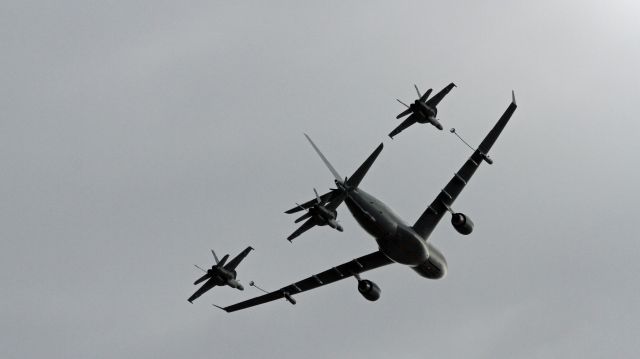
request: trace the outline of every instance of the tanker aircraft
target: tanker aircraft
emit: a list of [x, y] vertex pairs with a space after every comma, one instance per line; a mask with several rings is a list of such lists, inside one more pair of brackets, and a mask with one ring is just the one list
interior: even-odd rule
[[229, 256], [227, 253], [220, 261], [213, 249], [211, 251], [216, 263], [209, 270], [205, 270], [196, 265], [198, 269], [202, 270], [205, 274], [194, 282], [195, 286], [207, 280], [188, 300], [190, 303], [215, 286], [227, 286], [241, 290], [245, 289], [236, 279], [237, 274], [235, 269], [238, 265], [247, 255], [253, 248], [249, 246], [234, 258], [227, 264], [225, 264]]
[[393, 139], [394, 136], [415, 123], [429, 123], [440, 130], [444, 129], [436, 117], [437, 113], [437, 106], [442, 99], [457, 85], [451, 83], [430, 99], [428, 98], [432, 91], [431, 87], [422, 96], [418, 88], [414, 83], [414, 86], [419, 98], [414, 101], [410, 106], [398, 99], [396, 100], [408, 108], [397, 116], [396, 120], [408, 115], [410, 116], [406, 119], [389, 134], [389, 137]]
[[412, 226], [407, 225], [383, 203], [359, 187], [360, 182], [383, 148], [381, 143], [376, 149], [358, 169], [351, 178], [342, 178], [310, 140], [313, 146], [334, 176], [337, 188], [322, 196], [344, 200], [349, 210], [363, 229], [374, 237], [379, 247], [377, 251], [349, 261], [274, 291], [222, 308], [228, 313], [283, 298], [295, 305], [294, 295], [350, 277], [355, 277], [358, 282], [357, 289], [367, 300], [374, 301], [380, 297], [381, 292], [380, 287], [373, 282], [360, 277], [360, 273], [393, 263], [398, 263], [408, 266], [421, 276], [430, 279], [441, 279], [447, 274], [447, 263], [444, 256], [429, 240], [430, 235], [446, 212], [451, 213], [451, 223], [460, 234], [467, 235], [473, 231], [473, 223], [467, 215], [453, 211], [452, 205], [483, 161], [489, 162], [488, 153], [513, 114], [517, 106], [512, 91], [512, 102], [478, 147]]

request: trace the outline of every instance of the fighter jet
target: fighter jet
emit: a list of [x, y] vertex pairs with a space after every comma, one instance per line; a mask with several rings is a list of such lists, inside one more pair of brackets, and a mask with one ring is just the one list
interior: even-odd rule
[[388, 135], [392, 138], [415, 123], [430, 123], [441, 131], [443, 127], [437, 119], [437, 106], [442, 99], [450, 92], [452, 88], [456, 86], [454, 83], [451, 83], [430, 99], [428, 98], [432, 91], [431, 87], [422, 96], [418, 88], [415, 84], [413, 84], [419, 97], [410, 106], [398, 99], [396, 99], [408, 109], [397, 115], [396, 120], [408, 115], [410, 116], [404, 121]]
[[236, 279], [237, 274], [235, 269], [238, 265], [247, 255], [253, 249], [250, 245], [227, 264], [224, 264], [230, 256], [227, 253], [220, 261], [213, 249], [211, 251], [216, 263], [209, 270], [205, 270], [196, 265], [197, 268], [205, 272], [205, 274], [194, 282], [194, 285], [198, 285], [204, 281], [206, 281], [188, 300], [190, 303], [215, 286], [227, 286], [241, 290], [245, 289]]
[[398, 263], [408, 267], [424, 278], [433, 279], [441, 279], [446, 275], [448, 266], [443, 253], [434, 246], [430, 237], [437, 225], [447, 213], [451, 213], [451, 224], [458, 233], [468, 236], [475, 226], [468, 215], [452, 210], [453, 203], [463, 190], [481, 164], [488, 161], [488, 153], [509, 121], [517, 107], [514, 95], [512, 101], [500, 118], [484, 139], [462, 166], [428, 206], [413, 225], [408, 225], [381, 201], [364, 191], [359, 185], [364, 175], [384, 147], [381, 143], [350, 179], [343, 179], [314, 145], [314, 148], [333, 174], [338, 187], [335, 194], [342, 196], [349, 210], [360, 226], [374, 238], [378, 249], [371, 253], [346, 262], [271, 292], [222, 308], [228, 313], [280, 299], [285, 299], [292, 304], [297, 303], [292, 296], [347, 278], [353, 277], [358, 281], [357, 290], [364, 298], [370, 301], [378, 300], [381, 293], [380, 287], [372, 281], [360, 277], [361, 273], [393, 263]]
[[307, 139], [337, 180], [334, 181], [338, 188], [319, 196], [315, 190], [316, 198], [295, 207], [285, 212], [289, 214], [295, 213], [302, 210], [309, 210], [306, 214], [296, 220], [295, 224], [305, 219], [310, 218], [292, 234], [287, 239], [291, 241], [304, 232], [316, 225], [327, 225], [341, 232], [344, 230], [336, 220], [337, 216], [336, 208], [348, 197], [349, 190], [357, 187], [379, 154], [382, 149], [382, 143], [374, 152], [354, 173], [350, 178], [342, 178], [320, 151], [308, 135], [304, 134]]
[[[285, 213], [289, 214], [297, 212], [300, 210], [306, 210], [306, 213], [294, 221], [294, 223], [298, 223], [306, 219], [307, 221], [302, 224], [298, 229], [287, 238], [290, 241], [297, 237], [314, 226], [323, 226], [327, 225], [341, 232], [343, 231], [343, 227], [336, 221], [337, 215], [336, 207], [343, 201], [341, 200], [336, 200], [338, 196], [334, 196], [335, 191], [332, 191], [323, 197], [320, 197], [314, 187], [315, 199], [293, 208], [285, 212]], [[326, 202], [327, 198], [331, 201]]]

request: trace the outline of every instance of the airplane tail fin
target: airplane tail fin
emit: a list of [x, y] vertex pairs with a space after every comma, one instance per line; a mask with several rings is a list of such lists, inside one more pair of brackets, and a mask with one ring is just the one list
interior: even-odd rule
[[336, 180], [337, 181], [341, 183], [343, 182], [343, 179], [319, 149], [307, 134], [304, 134], [307, 139], [310, 143], [318, 155], [320, 156], [322, 160], [331, 172]]
[[228, 259], [229, 258], [229, 254], [226, 254], [216, 265], [220, 267], [223, 267]]
[[383, 148], [382, 142], [374, 151], [361, 165], [353, 174], [349, 179], [345, 178], [343, 179], [340, 175], [326, 158], [315, 144], [308, 135], [304, 134], [307, 139], [310, 143], [314, 149], [335, 177], [337, 183], [341, 184], [345, 184], [351, 188], [356, 188], [362, 180], [373, 163], [377, 158]]
[[428, 96], [429, 97], [433, 90], [434, 89], [430, 88], [424, 93], [424, 95], [420, 97], [420, 101], [424, 103], [428, 100]]

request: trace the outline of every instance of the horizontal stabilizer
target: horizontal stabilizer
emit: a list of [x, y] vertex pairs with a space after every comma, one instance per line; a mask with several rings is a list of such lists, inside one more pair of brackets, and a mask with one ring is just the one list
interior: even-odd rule
[[396, 116], [396, 119], [399, 119], [412, 113], [413, 111], [413, 110], [409, 108], [407, 109]]
[[201, 277], [194, 282], [194, 286], [195, 285], [199, 284], [210, 277], [210, 275], [211, 274], [207, 273]]
[[347, 187], [353, 188], [357, 188], [360, 183], [384, 147], [382, 142], [374, 151], [362, 164], [347, 181]]
[[308, 212], [303, 215], [295, 220], [294, 223], [298, 223], [302, 221], [311, 217], [313, 215], [309, 212]]

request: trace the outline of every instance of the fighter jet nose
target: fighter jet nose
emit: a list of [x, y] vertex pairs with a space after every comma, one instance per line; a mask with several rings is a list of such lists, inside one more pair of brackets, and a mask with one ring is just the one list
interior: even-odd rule
[[244, 290], [244, 287], [242, 285], [238, 285], [238, 289], [242, 291]]
[[343, 227], [341, 226], [337, 226], [337, 228], [336, 229], [341, 232], [343, 232]]

